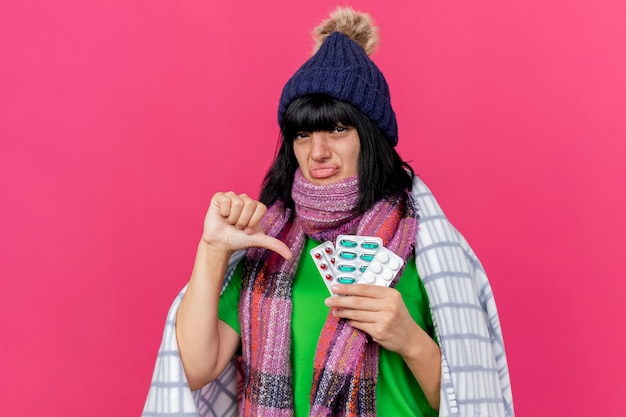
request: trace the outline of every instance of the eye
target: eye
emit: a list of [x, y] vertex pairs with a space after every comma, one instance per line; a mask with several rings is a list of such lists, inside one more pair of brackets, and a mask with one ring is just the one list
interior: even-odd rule
[[333, 130], [333, 133], [340, 133], [344, 132], [348, 130], [348, 128], [343, 126], [335, 126]]
[[308, 137], [309, 135], [309, 133], [307, 132], [297, 132], [295, 135], [294, 140], [296, 140]]

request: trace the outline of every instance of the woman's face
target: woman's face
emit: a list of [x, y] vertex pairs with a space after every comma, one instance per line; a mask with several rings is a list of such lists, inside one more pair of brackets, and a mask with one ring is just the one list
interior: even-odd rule
[[325, 185], [334, 183], [340, 180], [358, 175], [358, 162], [360, 150], [360, 139], [355, 128], [347, 126], [337, 126], [331, 131], [298, 132], [293, 143], [294, 152], [300, 168], [305, 178], [317, 185]]

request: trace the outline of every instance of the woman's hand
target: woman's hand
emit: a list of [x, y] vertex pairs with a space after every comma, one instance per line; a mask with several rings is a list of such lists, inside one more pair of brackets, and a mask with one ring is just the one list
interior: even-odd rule
[[220, 292], [230, 256], [234, 251], [251, 247], [263, 247], [277, 252], [288, 260], [292, 255], [288, 247], [282, 242], [264, 234], [261, 225], [261, 220], [267, 211], [265, 205], [245, 195], [228, 192], [216, 193], [212, 198], [204, 222], [202, 238], [198, 248], [190, 281], [177, 313], [176, 334], [182, 362], [189, 385], [193, 390], [198, 389], [219, 376], [236, 351], [240, 343], [240, 337], [233, 329], [219, 319], [218, 310]]
[[388, 350], [396, 352], [403, 356], [410, 346], [407, 346], [411, 340], [410, 335], [424, 332], [411, 317], [399, 292], [392, 288], [363, 284], [353, 284], [347, 285], [337, 284], [332, 287], [334, 294], [347, 296], [343, 297], [331, 297], [326, 300], [326, 305], [332, 308], [332, 314], [338, 317], [347, 319], [352, 327], [362, 330], [370, 335], [372, 339]]
[[441, 371], [441, 351], [433, 340], [411, 317], [400, 293], [392, 288], [363, 284], [351, 284], [347, 285], [337, 284], [332, 287], [333, 293], [344, 296], [327, 298], [325, 302], [335, 316], [346, 319], [351, 326], [367, 333], [385, 349], [399, 353], [419, 383], [431, 406], [435, 410], [439, 410]]
[[237, 250], [252, 247], [262, 247], [277, 252], [286, 259], [290, 259], [292, 255], [288, 247], [280, 240], [267, 236], [262, 229], [261, 221], [267, 210], [264, 204], [249, 197], [245, 194], [236, 194], [232, 192], [218, 192], [212, 198], [205, 218], [202, 239], [211, 249], [228, 255]]

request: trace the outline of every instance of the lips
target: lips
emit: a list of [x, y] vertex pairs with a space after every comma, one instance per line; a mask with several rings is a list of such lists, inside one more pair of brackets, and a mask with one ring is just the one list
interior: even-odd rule
[[317, 179], [323, 179], [331, 177], [335, 175], [339, 172], [339, 168], [335, 166], [321, 166], [317, 167], [308, 169], [311, 177]]

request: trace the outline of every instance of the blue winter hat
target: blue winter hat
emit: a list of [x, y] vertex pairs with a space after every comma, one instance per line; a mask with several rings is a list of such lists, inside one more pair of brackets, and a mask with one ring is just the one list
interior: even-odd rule
[[340, 8], [315, 30], [324, 38], [324, 31], [330, 32], [323, 40], [318, 50], [289, 80], [283, 88], [278, 111], [278, 122], [281, 127], [288, 106], [296, 99], [307, 94], [322, 93], [351, 104], [371, 119], [387, 137], [394, 147], [398, 142], [398, 132], [395, 114], [391, 105], [388, 85], [382, 73], [367, 54], [375, 48], [377, 41], [377, 32], [368, 15], [355, 12], [350, 8]]

